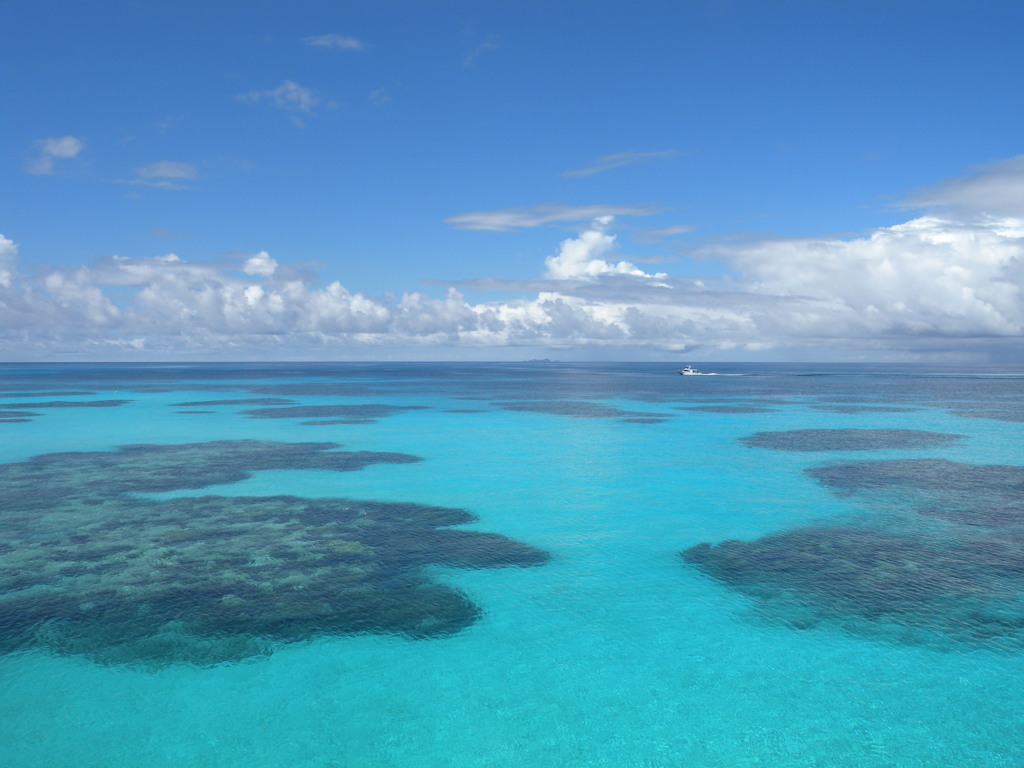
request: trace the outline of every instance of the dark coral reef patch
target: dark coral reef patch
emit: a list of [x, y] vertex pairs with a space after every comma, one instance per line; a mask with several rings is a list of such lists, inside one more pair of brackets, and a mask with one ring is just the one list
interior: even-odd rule
[[299, 424], [306, 426], [320, 426], [343, 425], [359, 425], [372, 424], [376, 423], [376, 419], [362, 418], [353, 418], [349, 419], [328, 419], [303, 421]]
[[940, 647], [963, 644], [1015, 651], [1024, 648], [1024, 503], [1024, 466], [970, 465], [935, 459], [855, 462], [811, 469], [809, 474], [863, 509], [855, 524], [820, 524], [769, 535], [754, 541], [727, 541], [715, 546], [703, 543], [683, 551], [683, 558], [717, 580], [753, 598], [764, 614], [798, 628], [824, 625], [899, 642], [923, 643]]
[[7, 516], [28, 509], [59, 507], [67, 500], [83, 498], [102, 499], [119, 494], [152, 493], [202, 488], [211, 485], [238, 482], [251, 476], [252, 472], [277, 469], [317, 469], [339, 471], [354, 471], [373, 464], [417, 462], [420, 458], [408, 454], [379, 452], [348, 452], [333, 450], [340, 446], [330, 442], [287, 443], [239, 440], [167, 445], [129, 445], [112, 452], [71, 452], [44, 454], [22, 462], [0, 465], [0, 510]]
[[256, 470], [298, 468], [350, 471], [375, 463], [417, 461], [406, 454], [337, 451], [333, 443], [290, 444], [249, 441], [224, 441], [186, 445], [130, 446], [111, 452], [49, 454], [0, 467], [0, 518], [6, 535], [0, 547], [0, 652], [38, 646], [60, 653], [81, 654], [100, 662], [162, 666], [173, 663], [214, 664], [265, 655], [281, 644], [327, 635], [385, 632], [417, 639], [449, 635], [473, 623], [480, 610], [462, 593], [431, 579], [424, 566], [435, 564], [471, 568], [536, 565], [547, 560], [544, 552], [498, 535], [448, 528], [476, 520], [468, 511], [413, 504], [295, 497], [186, 497], [160, 501], [137, 494], [193, 488], [241, 480]]
[[972, 527], [1007, 528], [1024, 537], [1024, 467], [1012, 465], [971, 465], [940, 459], [906, 459], [902, 460], [856, 462], [808, 469], [807, 473], [838, 494], [851, 497], [866, 506], [937, 518]]
[[18, 392], [0, 392], [0, 398], [35, 398], [58, 395], [61, 396], [91, 396], [97, 393], [91, 390], [50, 390], [48, 391]]
[[675, 410], [701, 412], [723, 414], [744, 414], [767, 413], [772, 412], [774, 409], [750, 405], [703, 405], [699, 406], [679, 406]]
[[245, 410], [243, 414], [251, 418], [269, 419], [286, 418], [302, 418], [322, 421], [334, 417], [349, 420], [360, 420], [352, 423], [370, 423], [374, 420], [388, 417], [402, 412], [414, 410], [423, 410], [426, 406], [397, 406], [382, 404], [334, 404], [324, 405], [275, 407]]
[[960, 410], [952, 412], [957, 416], [967, 418], [977, 418], [1008, 422], [1024, 422], [1024, 410], [994, 409], [981, 409], [977, 410]]
[[826, 411], [841, 414], [884, 413], [903, 413], [912, 412], [919, 409], [912, 407], [883, 406], [871, 405], [836, 405], [823, 404], [810, 406], [817, 410]]
[[51, 401], [29, 402], [20, 401], [9, 403], [0, 403], [0, 420], [7, 421], [27, 421], [42, 414], [31, 411], [23, 410], [28, 408], [37, 409], [70, 408], [98, 408], [117, 407], [131, 402], [130, 400], [120, 399], [110, 400], [82, 401]]
[[703, 543], [685, 551], [682, 556], [709, 575], [731, 587], [759, 599], [761, 608], [774, 618], [797, 628], [809, 628], [822, 623], [863, 634], [923, 642], [939, 636], [947, 640], [1016, 648], [1024, 646], [1024, 612], [1015, 596], [1024, 585], [1024, 566], [1020, 565], [1021, 545], [982, 539], [950, 543], [863, 527], [818, 526], [788, 531], [749, 542], [727, 541], [714, 547]]
[[272, 397], [266, 397], [262, 398], [245, 398], [191, 401], [172, 404], [172, 407], [222, 406], [227, 405], [263, 405], [268, 406], [289, 405], [294, 403], [295, 401], [288, 399]]
[[508, 411], [523, 412], [530, 412], [582, 418], [655, 419], [662, 422], [671, 415], [654, 413], [622, 410], [617, 408], [583, 400], [526, 400], [522, 401], [504, 401], [492, 403], [497, 407]]
[[899, 450], [939, 446], [954, 443], [962, 438], [958, 435], [923, 431], [896, 429], [805, 429], [780, 432], [759, 432], [740, 439], [748, 446], [801, 452], [836, 451]]
[[350, 397], [372, 397], [387, 393], [388, 387], [374, 386], [361, 383], [332, 381], [320, 381], [318, 382], [299, 382], [268, 385], [248, 386], [248, 390], [255, 393], [272, 395], [299, 396]]
[[131, 400], [123, 399], [107, 399], [109, 400], [75, 401], [66, 401], [62, 400], [35, 402], [18, 402], [17, 406], [21, 408], [95, 408], [118, 407], [131, 402]]

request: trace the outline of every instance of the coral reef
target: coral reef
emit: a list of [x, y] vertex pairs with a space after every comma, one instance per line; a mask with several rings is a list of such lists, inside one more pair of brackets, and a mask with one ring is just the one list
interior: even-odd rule
[[994, 409], [981, 409], [977, 410], [960, 410], [952, 412], [957, 416], [968, 418], [978, 418], [1009, 422], [1024, 422], [1024, 410]]
[[622, 410], [611, 406], [607, 406], [583, 400], [535, 400], [531, 401], [500, 401], [492, 404], [504, 410], [522, 412], [531, 412], [565, 416], [577, 418], [606, 418], [633, 419], [638, 418], [662, 421], [670, 418], [670, 414], [664, 414]]
[[62, 401], [64, 400], [31, 402], [18, 401], [9, 403], [0, 403], [0, 421], [28, 421], [42, 414], [27, 409], [81, 408], [98, 408], [119, 407], [132, 401], [118, 398], [110, 400], [80, 401]]
[[5, 535], [0, 547], [0, 652], [39, 645], [60, 653], [81, 654], [100, 662], [161, 666], [172, 663], [215, 664], [267, 654], [281, 644], [319, 636], [371, 632], [424, 638], [448, 635], [472, 623], [480, 611], [464, 594], [431, 579], [424, 567], [433, 564], [472, 568], [537, 565], [547, 560], [544, 552], [497, 535], [449, 528], [476, 520], [468, 511], [413, 504], [287, 496], [255, 497], [198, 496], [158, 500], [141, 495], [236, 482], [265, 469], [314, 469], [350, 472], [375, 463], [405, 463], [419, 460], [407, 454], [338, 451], [336, 444], [223, 441], [180, 445], [136, 445], [109, 452], [48, 454], [0, 466], [0, 519]]
[[367, 423], [407, 411], [424, 409], [424, 406], [396, 406], [381, 404], [334, 404], [326, 405], [275, 407], [245, 410], [241, 412], [246, 417], [264, 419], [291, 418], [302, 418], [321, 421], [334, 417], [360, 420], [353, 423]]
[[725, 414], [743, 414], [766, 413], [770, 412], [774, 409], [750, 405], [701, 405], [699, 406], [678, 406], [675, 410]]
[[267, 406], [290, 405], [296, 401], [288, 399], [272, 397], [264, 397], [262, 398], [246, 398], [192, 401], [172, 404], [172, 407], [187, 407], [210, 406], [237, 405], [263, 405]]
[[958, 441], [962, 436], [952, 434], [900, 429], [805, 429], [780, 432], [759, 432], [740, 439], [747, 446], [779, 450], [807, 452], [830, 451], [903, 450], [945, 445]]
[[774, 534], [752, 541], [727, 541], [714, 546], [704, 542], [682, 552], [684, 559], [715, 579], [755, 599], [762, 613], [796, 628], [824, 625], [897, 642], [924, 643], [940, 647], [963, 644], [1015, 651], [1024, 647], [1024, 511], [1024, 466], [970, 465], [936, 459], [910, 460], [854, 462], [806, 470], [819, 482], [859, 506], [864, 512], [854, 523], [822, 523]]
[[911, 412], [919, 410], [918, 408], [910, 407], [887, 406], [873, 405], [812, 405], [812, 409], [841, 414], [884, 413], [902, 413]]

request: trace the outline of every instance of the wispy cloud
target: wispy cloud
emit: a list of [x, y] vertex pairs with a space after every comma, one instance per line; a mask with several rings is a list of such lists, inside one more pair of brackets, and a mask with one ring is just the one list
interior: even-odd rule
[[944, 209], [955, 213], [982, 214], [1024, 218], [1024, 154], [977, 167], [968, 175], [947, 180], [937, 185], [917, 189], [902, 203], [900, 207]]
[[334, 49], [338, 50], [359, 51], [365, 50], [365, 44], [360, 40], [354, 37], [335, 34], [324, 34], [322, 35], [314, 36], [303, 38], [303, 42], [310, 46]]
[[325, 102], [323, 98], [318, 92], [311, 88], [303, 86], [292, 80], [285, 80], [276, 88], [264, 90], [255, 90], [236, 96], [238, 100], [253, 103], [265, 102], [276, 108], [291, 114], [292, 122], [299, 127], [305, 127], [305, 122], [301, 116], [313, 117], [316, 113], [316, 109]]
[[193, 188], [184, 182], [198, 180], [198, 173], [194, 166], [180, 162], [162, 160], [136, 169], [136, 178], [128, 180], [124, 183], [154, 187], [169, 190], [184, 190]]
[[40, 153], [26, 165], [26, 172], [36, 175], [48, 175], [54, 173], [54, 165], [57, 160], [75, 158], [84, 147], [84, 142], [80, 139], [70, 135], [64, 137], [39, 139], [35, 143]]
[[486, 53], [492, 51], [498, 50], [502, 47], [497, 43], [494, 35], [489, 35], [486, 40], [475, 45], [464, 55], [462, 62], [463, 67], [470, 67], [474, 66], [480, 57]]
[[660, 159], [668, 159], [674, 157], [679, 153], [675, 150], [664, 150], [651, 152], [626, 152], [607, 155], [597, 158], [593, 165], [586, 168], [562, 172], [560, 175], [564, 177], [584, 177], [604, 172], [622, 166]]
[[573, 224], [590, 221], [605, 216], [641, 216], [652, 215], [658, 211], [654, 208], [642, 206], [625, 206], [603, 205], [579, 206], [557, 205], [537, 205], [539, 206], [519, 207], [490, 211], [465, 213], [447, 218], [443, 221], [453, 228], [473, 230], [504, 231], [541, 226], [554, 223]]
[[682, 225], [677, 225], [661, 228], [654, 228], [640, 229], [633, 233], [633, 239], [638, 242], [647, 243], [657, 243], [669, 238], [692, 232], [696, 229], [694, 226]]
[[388, 89], [383, 87], [372, 90], [368, 95], [366, 100], [373, 104], [380, 106], [392, 102], [392, 97]]
[[198, 178], [198, 173], [194, 167], [185, 163], [163, 160], [137, 169], [138, 174], [144, 178], [194, 179]]

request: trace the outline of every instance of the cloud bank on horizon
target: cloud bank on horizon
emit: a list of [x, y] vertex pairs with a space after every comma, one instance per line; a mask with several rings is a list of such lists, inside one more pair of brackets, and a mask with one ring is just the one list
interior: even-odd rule
[[[494, 276], [450, 285], [442, 297], [407, 291], [398, 296], [369, 296], [333, 280], [324, 284], [264, 251], [215, 263], [189, 261], [172, 254], [147, 258], [106, 257], [89, 264], [46, 268], [27, 275], [18, 266], [18, 246], [12, 238], [0, 235], [0, 342], [6, 359], [143, 356], [148, 359], [287, 357], [324, 358], [381, 356], [401, 349], [407, 357], [521, 357], [524, 349], [598, 352], [605, 358], [653, 357], [682, 354], [707, 360], [772, 353], [778, 357], [834, 359], [837, 348], [847, 350], [851, 359], [939, 357], [969, 346], [978, 359], [1014, 360], [1024, 338], [1024, 218], [1019, 215], [1024, 194], [1023, 155], [984, 166], [966, 176], [914, 192], [904, 205], [926, 208], [917, 218], [852, 237], [762, 238], [705, 245], [691, 256], [727, 265], [726, 275], [696, 277], [646, 272], [619, 254], [614, 218], [643, 215], [644, 208], [607, 206], [523, 208], [450, 217], [448, 224], [502, 230], [592, 219], [537, 265], [538, 278], [525, 283]], [[169, 163], [148, 174], [157, 179], [191, 179], [190, 169]], [[476, 301], [468, 297], [475, 289], [509, 294]]]

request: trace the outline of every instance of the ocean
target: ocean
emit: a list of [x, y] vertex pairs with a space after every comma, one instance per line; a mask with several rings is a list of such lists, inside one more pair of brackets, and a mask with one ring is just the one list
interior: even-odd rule
[[180, 364], [5, 364], [0, 369], [0, 763], [8, 768], [377, 768], [477, 768], [485, 766], [949, 768], [1024, 766], [1024, 366], [698, 364], [712, 376], [679, 376], [672, 364], [524, 363]]

